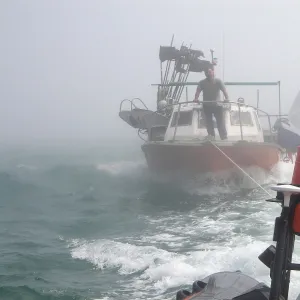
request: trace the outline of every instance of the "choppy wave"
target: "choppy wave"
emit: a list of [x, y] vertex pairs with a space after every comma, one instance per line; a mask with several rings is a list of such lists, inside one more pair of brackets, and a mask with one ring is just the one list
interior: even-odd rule
[[[279, 163], [270, 174], [258, 168], [249, 168], [244, 170], [259, 183], [260, 187], [243, 174], [235, 177], [230, 173], [204, 174], [191, 178], [176, 176], [161, 177], [149, 173], [144, 160], [128, 158], [107, 162], [99, 161], [37, 164], [20, 162], [0, 172], [0, 185], [2, 214], [0, 218], [3, 232], [2, 249], [6, 249], [5, 264], [9, 270], [15, 268], [16, 273], [32, 274], [25, 280], [10, 278], [0, 290], [0, 299], [18, 299], [17, 295], [23, 295], [23, 299], [108, 299], [172, 299], [176, 290], [190, 285], [192, 281], [222, 270], [240, 270], [257, 279], [269, 283], [269, 271], [256, 257], [271, 243], [274, 219], [279, 214], [279, 206], [263, 201], [270, 196], [263, 189], [271, 193], [269, 186], [278, 182], [290, 182], [293, 168], [292, 163]], [[42, 282], [42, 289], [38, 287], [32, 276], [38, 270], [48, 276], [57, 276], [57, 280]], [[291, 284], [292, 298], [299, 292], [300, 276], [293, 273]], [[38, 260], [27, 259], [33, 255], [32, 251], [39, 253]], [[48, 268], [39, 269], [38, 265], [44, 259]], [[300, 259], [300, 251], [296, 250], [295, 260]], [[59, 269], [50, 268], [59, 265]], [[13, 256], [10, 251], [16, 251]]]
[[23, 184], [30, 184], [31, 187], [39, 185], [43, 187], [48, 186], [60, 188], [69, 187], [67, 188], [78, 187], [84, 189], [94, 188], [99, 181], [106, 182], [110, 187], [113, 180], [118, 180], [121, 184], [119, 187], [136, 182], [144, 187], [150, 184], [159, 184], [173, 186], [191, 194], [204, 195], [216, 195], [220, 193], [234, 193], [243, 189], [247, 190], [252, 189], [259, 188], [256, 182], [263, 187], [280, 182], [289, 182], [292, 174], [293, 164], [280, 162], [270, 173], [257, 167], [246, 168], [245, 171], [251, 178], [239, 171], [200, 174], [192, 177], [183, 176], [179, 174], [171, 174], [167, 175], [151, 174], [148, 169], [144, 160], [125, 160], [123, 161], [118, 161], [95, 164], [63, 164], [51, 166], [44, 168], [33, 165], [21, 164], [16, 165], [15, 170], [0, 173], [0, 184], [7, 185], [14, 185], [19, 186]]
[[[102, 272], [106, 269], [115, 270], [124, 277], [122, 289], [126, 289], [129, 297], [136, 299], [148, 299], [160, 295], [160, 299], [165, 299], [174, 298], [175, 290], [181, 287], [188, 287], [192, 282], [215, 272], [228, 270], [232, 271], [239, 270], [263, 282], [269, 283], [269, 270], [260, 262], [256, 259], [261, 252], [270, 245], [268, 243], [254, 240], [253, 238], [245, 236], [234, 239], [223, 245], [205, 246], [199, 251], [192, 251], [184, 253], [179, 253], [163, 250], [154, 246], [138, 246], [134, 244], [123, 243], [107, 240], [103, 240], [88, 242], [81, 241], [81, 244], [74, 248], [71, 252], [74, 259], [78, 259], [85, 260], [91, 263]], [[299, 293], [299, 288], [300, 278], [296, 273], [291, 285], [292, 297]], [[127, 275], [131, 275], [130, 280]], [[295, 259], [300, 258], [297, 255]]]
[[[70, 253], [74, 259], [87, 261], [101, 272], [116, 271], [120, 276], [121, 287], [132, 299], [172, 299], [176, 290], [183, 287], [187, 287], [192, 282], [215, 272], [228, 270], [232, 271], [239, 270], [263, 282], [270, 283], [269, 271], [257, 258], [260, 253], [272, 243], [274, 218], [280, 211], [276, 205], [265, 202], [267, 195], [259, 189], [254, 190], [246, 194], [232, 194], [232, 189], [229, 187], [225, 194], [231, 192], [232, 198], [224, 196], [224, 186], [219, 186], [214, 194], [200, 199], [195, 197], [195, 201], [202, 201], [190, 206], [189, 199], [184, 205], [188, 210], [178, 210], [174, 207], [178, 204], [174, 198], [165, 202], [168, 207], [165, 214], [156, 217], [152, 215], [146, 216], [140, 216], [148, 225], [150, 229], [142, 231], [140, 234], [124, 238], [88, 240], [84, 239], [76, 239], [68, 242]], [[293, 165], [282, 164], [280, 173], [274, 172], [273, 176], [266, 176], [262, 184], [266, 187], [279, 181], [290, 181]], [[299, 293], [300, 276], [296, 274], [291, 283], [291, 298]], [[210, 189], [216, 188], [215, 181], [211, 187], [203, 186], [197, 186], [202, 196], [210, 193]], [[300, 251], [295, 256], [295, 260], [300, 259]], [[189, 188], [185, 186], [187, 192], [194, 193]], [[171, 207], [172, 199], [174, 206], [173, 211]], [[235, 191], [240, 187], [236, 184]], [[112, 294], [111, 299], [115, 299]]]
[[[218, 271], [231, 270], [240, 270], [260, 281], [269, 283], [269, 270], [256, 258], [271, 242], [274, 218], [279, 211], [278, 207], [263, 201], [267, 196], [259, 188], [245, 194], [237, 194], [241, 188], [240, 184], [234, 181], [224, 184], [224, 173], [218, 175], [210, 181], [211, 185], [207, 186], [209, 176], [197, 178], [193, 181], [187, 182], [182, 181], [183, 192], [200, 195], [210, 195], [206, 200], [202, 198], [203, 203], [190, 206], [191, 210], [185, 211], [169, 212], [164, 216], [140, 216], [152, 228], [137, 235], [118, 239], [74, 240], [68, 241], [72, 258], [86, 261], [90, 263], [101, 272], [116, 271], [121, 277], [122, 287], [131, 298], [138, 299], [150, 298], [169, 299], [173, 297], [175, 290], [185, 286], [193, 281]], [[277, 166], [272, 175], [266, 173], [256, 168], [246, 170], [251, 174], [266, 188], [271, 184], [284, 181], [289, 181], [293, 168], [292, 164], [283, 163]], [[299, 292], [300, 277], [296, 275], [291, 285], [293, 296]], [[232, 194], [237, 193], [232, 200], [224, 198], [223, 194]], [[174, 198], [165, 202], [168, 206], [174, 200], [174, 206], [178, 204]], [[185, 206], [189, 207], [190, 203], [186, 202]], [[164, 191], [158, 189], [158, 194]], [[295, 259], [300, 258], [296, 254]]]
[[[189, 194], [206, 195], [230, 194], [239, 192], [242, 190], [251, 190], [256, 189], [265, 190], [269, 185], [278, 183], [279, 182], [290, 182], [292, 175], [294, 165], [290, 163], [279, 162], [270, 172], [257, 167], [251, 167], [243, 169], [244, 173], [237, 169], [215, 173], [210, 173], [200, 174], [192, 177], [188, 177], [176, 174], [171, 174], [167, 176], [160, 176], [155, 175], [154, 177], [150, 175], [150, 179], [157, 183], [168, 184], [173, 183], [175, 187], [179, 187]], [[269, 196], [270, 191], [265, 192], [266, 196]]]

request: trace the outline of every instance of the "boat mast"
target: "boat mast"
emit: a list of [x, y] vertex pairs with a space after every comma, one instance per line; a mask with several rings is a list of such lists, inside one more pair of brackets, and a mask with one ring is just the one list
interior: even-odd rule
[[[169, 60], [168, 59], [167, 64], [165, 71], [165, 74], [163, 82], [165, 84], [167, 84], [168, 75], [171, 61]], [[173, 46], [174, 36], [174, 35], [173, 33], [170, 46]]]

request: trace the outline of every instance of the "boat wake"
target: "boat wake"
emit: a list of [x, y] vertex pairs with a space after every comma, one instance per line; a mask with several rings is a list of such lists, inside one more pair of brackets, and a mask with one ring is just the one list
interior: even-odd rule
[[[253, 167], [245, 168], [244, 171], [250, 176], [247, 176], [237, 169], [212, 173], [207, 173], [190, 176], [179, 174], [149, 175], [152, 181], [159, 184], [172, 184], [178, 188], [179, 187], [186, 192], [193, 195], [212, 195], [234, 193], [242, 191], [262, 190], [260, 186], [264, 189], [271, 184], [288, 182], [291, 178], [294, 165], [290, 162], [286, 163], [284, 162], [280, 162], [269, 172], [258, 167]], [[264, 196], [269, 196], [266, 192]], [[267, 192], [271, 193], [273, 192], [269, 191]]]
[[[146, 184], [147, 193], [139, 196], [134, 205], [140, 207], [136, 217], [144, 224], [142, 231], [119, 237], [87, 239], [79, 238], [65, 240], [73, 260], [79, 260], [87, 263], [87, 267], [96, 270], [101, 278], [114, 275], [116, 282], [110, 282], [110, 289], [101, 293], [101, 299], [114, 299], [121, 294], [132, 299], [173, 299], [177, 290], [191, 287], [186, 285], [217, 271], [233, 271], [240, 270], [245, 274], [270, 285], [269, 271], [256, 257], [270, 244], [274, 222], [274, 216], [278, 214], [280, 208], [264, 201], [269, 196], [244, 178], [242, 183], [227, 172], [216, 174], [204, 174], [192, 179], [178, 176], [160, 178], [149, 173], [145, 164], [127, 161], [97, 166], [98, 171], [119, 179], [131, 177], [130, 182], [134, 179], [141, 184]], [[289, 182], [293, 169], [293, 164], [280, 162], [270, 174], [258, 168], [249, 168], [245, 171], [269, 191], [268, 186], [278, 182]], [[291, 287], [291, 297], [296, 296], [300, 291], [300, 274], [295, 274]], [[293, 257], [300, 260], [300, 250]], [[246, 193], [240, 193], [245, 188]], [[154, 208], [148, 209], [151, 204]]]
[[[134, 206], [137, 210], [136, 217], [143, 226], [139, 231], [120, 236], [87, 238], [74, 238], [65, 240], [72, 258], [88, 263], [86, 268], [94, 269], [103, 280], [107, 277], [114, 276], [115, 282], [110, 281], [110, 289], [101, 292], [101, 299], [115, 299], [121, 295], [133, 299], [173, 299], [177, 290], [190, 287], [185, 285], [217, 271], [234, 271], [239, 270], [248, 275], [269, 284], [269, 271], [256, 257], [270, 244], [275, 216], [281, 208], [263, 201], [270, 197], [256, 187], [246, 193], [241, 193], [242, 188], [252, 188], [245, 179], [243, 187], [230, 173], [204, 174], [192, 179], [178, 176], [160, 178], [152, 175], [147, 170], [146, 163], [130, 161], [122, 161], [112, 163], [97, 165], [97, 171], [116, 180], [124, 180], [129, 184], [137, 181], [141, 192], [134, 201]], [[289, 181], [293, 170], [293, 164], [280, 162], [269, 175], [258, 168], [250, 168], [245, 171], [266, 188], [271, 184]], [[291, 295], [297, 295], [300, 291], [300, 277], [296, 273], [291, 286]], [[127, 202], [126, 210], [132, 210], [131, 202]], [[295, 252], [295, 260], [300, 259], [300, 252]]]
[[[137, 245], [131, 241], [130, 243], [108, 240], [97, 240], [93, 241], [79, 240], [72, 240], [69, 245], [71, 253], [73, 259], [85, 261], [92, 264], [92, 267], [102, 272], [104, 276], [113, 272], [117, 272], [119, 276], [118, 282], [110, 283], [111, 287], [111, 291], [119, 292], [121, 288], [131, 299], [174, 299], [175, 291], [181, 288], [190, 288], [187, 284], [204, 277], [214, 272], [231, 271], [241, 270], [245, 274], [254, 278], [259, 281], [269, 284], [269, 271], [257, 258], [262, 250], [269, 246], [268, 242], [258, 240], [245, 235], [242, 237], [237, 237], [220, 246], [217, 242], [206, 245], [199, 245], [188, 252], [184, 253], [169, 251], [153, 245]], [[299, 274], [293, 274], [293, 280], [291, 283], [291, 299], [299, 293], [299, 288], [300, 278]], [[106, 295], [107, 299], [115, 299], [112, 292], [107, 291]], [[155, 238], [166, 241], [166, 237], [162, 235]], [[300, 255], [295, 255], [295, 261], [300, 259]], [[176, 240], [175, 236], [167, 241]]]
[[[247, 192], [258, 189], [261, 190], [258, 184], [264, 188], [265, 188], [272, 184], [288, 182], [291, 178], [294, 165], [292, 162], [280, 162], [269, 172], [258, 167], [253, 167], [245, 168], [244, 171], [252, 178], [250, 178], [237, 169], [212, 173], [206, 173], [194, 175], [190, 175], [179, 173], [157, 174], [150, 172], [147, 167], [146, 162], [142, 160], [138, 161], [120, 161], [96, 165], [97, 170], [109, 176], [129, 178], [138, 180], [142, 184], [147, 184], [166, 185], [171, 188], [178, 188], [187, 193], [193, 195], [213, 195], [233, 193], [237, 193], [242, 191]], [[266, 198], [269, 195], [265, 193]]]

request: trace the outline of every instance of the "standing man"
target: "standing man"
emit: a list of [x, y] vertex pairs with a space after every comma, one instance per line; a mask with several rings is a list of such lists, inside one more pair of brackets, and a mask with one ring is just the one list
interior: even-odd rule
[[214, 69], [208, 69], [205, 73], [206, 78], [200, 81], [196, 91], [194, 101], [198, 103], [200, 94], [203, 90], [203, 102], [208, 102], [203, 104], [203, 110], [205, 117], [205, 121], [208, 134], [208, 139], [213, 140], [215, 139], [215, 133], [212, 116], [213, 114], [215, 118], [217, 123], [218, 130], [221, 140], [227, 140], [227, 132], [225, 124], [223, 109], [223, 104], [219, 103], [220, 99], [220, 91], [222, 91], [225, 97], [225, 101], [228, 101], [228, 95], [223, 81], [219, 79], [214, 77]]

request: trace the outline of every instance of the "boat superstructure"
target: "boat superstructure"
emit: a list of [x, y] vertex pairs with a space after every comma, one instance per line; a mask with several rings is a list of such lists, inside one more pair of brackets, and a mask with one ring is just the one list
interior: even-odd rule
[[[203, 112], [203, 103], [188, 102], [190, 103], [180, 103], [175, 105], [165, 132], [164, 141], [168, 141], [179, 140], [183, 141], [190, 140], [204, 140], [207, 135], [207, 132], [205, 122], [205, 116]], [[239, 99], [239, 102], [226, 102], [225, 104], [221, 103], [219, 104], [224, 106], [224, 117], [228, 135], [228, 141], [234, 142], [237, 141], [260, 142], [264, 142], [263, 128], [260, 123], [256, 109], [250, 106], [245, 105], [243, 99]], [[217, 124], [214, 119], [214, 125], [216, 131], [217, 129]], [[216, 134], [216, 141], [220, 140], [219, 136]]]
[[[213, 143], [206, 140], [207, 133], [205, 118], [203, 111], [203, 101], [195, 102], [189, 100], [188, 93], [188, 88], [197, 86], [199, 82], [187, 82], [188, 77], [191, 72], [201, 73], [208, 68], [215, 68], [217, 59], [213, 56], [215, 52], [211, 51], [211, 60], [201, 59], [205, 56], [202, 51], [193, 49], [183, 46], [178, 50], [172, 46], [160, 47], [161, 77], [161, 83], [152, 85], [157, 87], [156, 110], [149, 110], [142, 100], [137, 98], [130, 100], [125, 99], [121, 102], [119, 116], [131, 126], [137, 129], [140, 136], [145, 142], [142, 146], [149, 168], [154, 171], [172, 171], [213, 172], [234, 167], [233, 162], [241, 166], [257, 166], [270, 171], [278, 162], [284, 149], [278, 141], [278, 134], [280, 126], [274, 127], [274, 124], [280, 125], [283, 117], [281, 113], [280, 82], [224, 82], [225, 86], [274, 86], [278, 88], [278, 105], [279, 111], [277, 115], [271, 115], [257, 107], [260, 99], [256, 99], [257, 106], [250, 105], [244, 98], [239, 98], [235, 101], [223, 102], [217, 104], [223, 107], [225, 123], [229, 139], [223, 141], [219, 138], [216, 121], [214, 123], [216, 138]], [[162, 62], [166, 62], [165, 73], [162, 72]], [[131, 105], [128, 109], [124, 110], [125, 101]]]

